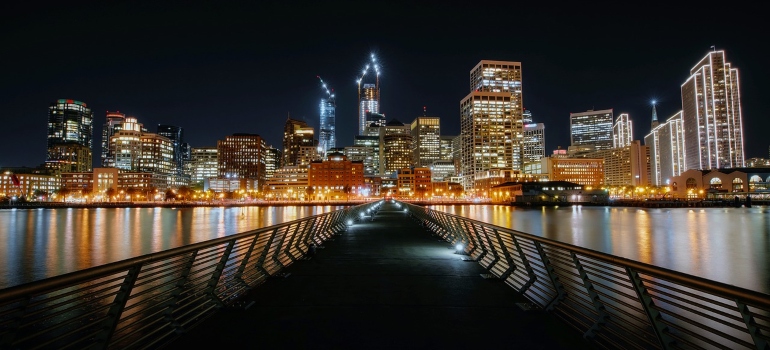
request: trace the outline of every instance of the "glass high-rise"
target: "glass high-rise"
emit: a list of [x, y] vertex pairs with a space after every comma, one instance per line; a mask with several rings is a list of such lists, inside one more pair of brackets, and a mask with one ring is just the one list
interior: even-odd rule
[[319, 147], [324, 153], [332, 148], [336, 148], [336, 133], [335, 129], [336, 109], [335, 95], [333, 93], [329, 93], [327, 98], [321, 100], [320, 107], [319, 139]]
[[157, 129], [157, 134], [170, 139], [173, 144], [173, 170], [178, 176], [183, 174], [185, 156], [186, 154], [183, 128], [178, 126], [158, 124]]
[[126, 116], [125, 114], [118, 111], [114, 112], [106, 111], [106, 119], [103, 126], [101, 143], [102, 147], [101, 154], [101, 163], [102, 167], [114, 167], [114, 154], [111, 153], [110, 148], [110, 139], [120, 128], [125, 120]]
[[363, 84], [363, 87], [359, 87], [359, 135], [365, 135], [366, 128], [370, 123], [367, 117], [371, 118], [371, 114], [380, 114], [380, 99], [379, 84]]

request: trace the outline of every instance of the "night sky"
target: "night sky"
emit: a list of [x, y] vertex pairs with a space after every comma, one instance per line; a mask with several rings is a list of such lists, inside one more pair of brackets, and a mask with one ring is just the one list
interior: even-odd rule
[[275, 147], [281, 148], [282, 127], [288, 115], [318, 127], [318, 105], [324, 95], [316, 75], [320, 75], [337, 93], [337, 146], [351, 145], [357, 129], [357, 77], [373, 51], [382, 63], [381, 110], [387, 118], [409, 123], [427, 107], [428, 114], [441, 117], [443, 135], [459, 134], [459, 101], [469, 93], [469, 71], [482, 59], [522, 62], [524, 107], [531, 110], [535, 121], [546, 124], [547, 151], [569, 146], [569, 112], [614, 108], [615, 115], [628, 112], [634, 123], [634, 139], [641, 139], [650, 131], [651, 99], [658, 99], [658, 116], [662, 122], [681, 108], [680, 87], [692, 68], [713, 46], [726, 51], [727, 60], [740, 70], [746, 157], [768, 157], [768, 72], [766, 38], [768, 30], [759, 8], [731, 2], [716, 6], [686, 6], [640, 2], [633, 8], [628, 1], [616, 7], [564, 6], [546, 2], [536, 8], [517, 2], [464, 2], [464, 6], [451, 7], [445, 2], [263, 2], [69, 2], [5, 6], [0, 15], [2, 129], [0, 166], [37, 166], [45, 161], [47, 110], [50, 103], [62, 98], [84, 101], [94, 112], [94, 154], [98, 157], [105, 111], [120, 111], [137, 118], [153, 133], [158, 123], [183, 126], [186, 140], [194, 147], [215, 146], [217, 140], [234, 133], [258, 133]]

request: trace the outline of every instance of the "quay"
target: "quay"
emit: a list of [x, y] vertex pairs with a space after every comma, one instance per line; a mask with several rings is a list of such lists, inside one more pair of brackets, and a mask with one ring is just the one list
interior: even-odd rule
[[525, 311], [517, 304], [526, 304], [527, 300], [499, 279], [486, 279], [481, 276], [488, 272], [476, 262], [463, 261], [448, 242], [433, 235], [396, 204], [386, 202], [374, 216], [374, 221], [368, 216], [324, 244], [310, 260], [299, 261], [286, 268], [283, 275], [269, 279], [241, 298], [237, 307], [218, 312], [169, 344], [167, 349], [189, 349], [201, 344], [214, 344], [222, 348], [249, 346], [288, 349], [387, 349], [466, 348], [591, 349], [581, 334], [541, 309]]

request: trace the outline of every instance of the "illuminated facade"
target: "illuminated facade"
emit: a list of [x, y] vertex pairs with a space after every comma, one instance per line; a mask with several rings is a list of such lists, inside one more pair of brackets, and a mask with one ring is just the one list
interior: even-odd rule
[[439, 117], [434, 117], [422, 116], [416, 118], [410, 125], [412, 140], [412, 165], [418, 167], [427, 167], [433, 164], [433, 162], [441, 159], [441, 154], [440, 121]]
[[276, 170], [271, 178], [267, 180], [263, 190], [266, 192], [269, 198], [289, 200], [302, 200], [307, 198], [307, 189], [309, 185], [309, 171], [308, 167], [302, 166], [285, 166]]
[[380, 152], [381, 168], [380, 175], [390, 175], [396, 173], [399, 169], [411, 167], [412, 161], [412, 139], [410, 127], [394, 119], [387, 123], [385, 127], [381, 128], [380, 139]]
[[66, 143], [58, 143], [48, 147], [48, 156], [49, 160], [46, 161], [46, 168], [59, 172], [90, 171], [92, 168], [92, 151], [89, 147], [72, 142]]
[[192, 183], [203, 183], [208, 178], [217, 177], [218, 173], [218, 155], [216, 147], [200, 147], [191, 149], [191, 160], [185, 163], [186, 174], [191, 178]]
[[111, 153], [110, 140], [116, 131], [119, 131], [126, 117], [125, 114], [118, 111], [114, 112], [107, 111], [105, 123], [103, 126], [101, 144], [102, 144], [101, 157], [101, 167], [115, 167], [114, 163], [115, 159], [114, 154]]
[[613, 124], [614, 118], [612, 109], [591, 111], [576, 113], [570, 113], [570, 124], [571, 146], [580, 146], [591, 145], [595, 146], [597, 150], [609, 149], [613, 147]]
[[522, 166], [523, 114], [522, 101], [521, 64], [517, 62], [509, 62], [481, 60], [470, 72], [470, 93], [460, 102], [461, 112], [462, 162], [461, 160], [463, 184], [466, 190], [471, 189], [477, 175], [494, 168], [519, 170]]
[[684, 136], [682, 113], [680, 110], [664, 123], [660, 124], [653, 128], [649, 134], [645, 136], [645, 145], [649, 148], [650, 158], [650, 183], [657, 186], [670, 185], [673, 177], [678, 176], [685, 171]]
[[[93, 114], [85, 103], [69, 99], [60, 99], [50, 105], [48, 110], [47, 143], [48, 154], [46, 162], [53, 164], [63, 164], [70, 168], [91, 170], [93, 160], [89, 157], [80, 157], [81, 151], [73, 148], [63, 152], [59, 145], [70, 144], [80, 145], [86, 148], [90, 155], [93, 151]], [[85, 164], [68, 165], [73, 161], [85, 162]]]
[[257, 189], [264, 185], [266, 178], [266, 170], [267, 146], [264, 140], [257, 134], [236, 133], [217, 142], [218, 162], [218, 177], [224, 179], [238, 179], [248, 182], [248, 180], [255, 180], [258, 182], [253, 186]]
[[546, 157], [541, 159], [543, 171], [547, 172], [549, 181], [568, 181], [587, 186], [601, 186], [604, 182], [604, 160], [600, 158], [572, 158]]
[[604, 185], [615, 186], [645, 186], [650, 184], [648, 177], [649, 172], [649, 148], [637, 140], [631, 142], [628, 146], [614, 148], [607, 150], [602, 150], [586, 154], [585, 158], [599, 158], [604, 160]]
[[632, 126], [632, 122], [629, 117], [628, 113], [623, 113], [618, 116], [613, 126], [613, 148], [625, 147], [630, 144], [633, 138]]
[[[115, 168], [95, 168], [90, 172], [84, 172], [62, 173], [61, 180], [63, 193], [68, 197], [75, 196], [87, 196], [95, 200], [109, 201], [112, 198], [107, 198], [107, 191], [110, 189], [117, 191], [113, 196], [117, 196], [122, 189], [124, 195], [137, 196], [129, 199], [138, 199], [149, 200], [158, 199], [157, 195], [163, 190], [158, 188], [153, 185], [153, 174], [144, 172], [136, 172], [120, 170]], [[115, 198], [123, 200], [126, 198]]]
[[308, 184], [313, 188], [312, 192], [315, 199], [337, 199], [350, 197], [368, 196], [371, 190], [365, 185], [364, 176], [364, 167], [363, 162], [349, 160], [344, 154], [338, 153], [329, 153], [324, 161], [315, 161], [310, 164], [308, 175]]
[[270, 179], [273, 176], [277, 169], [279, 169], [282, 157], [282, 153], [279, 149], [269, 146], [266, 150], [266, 158], [265, 165], [266, 179]]
[[430, 167], [432, 178], [434, 182], [441, 181], [450, 181], [450, 179], [456, 176], [456, 169], [453, 161], [449, 160], [450, 161], [442, 160], [438, 160], [433, 162], [433, 163]]
[[452, 161], [453, 157], [453, 148], [454, 140], [457, 136], [452, 136], [442, 135], [439, 140], [440, 144], [439, 149], [439, 159], [446, 161]]
[[0, 197], [24, 197], [30, 200], [44, 200], [48, 198], [60, 188], [60, 178], [45, 169], [29, 168], [7, 168], [5, 169], [0, 169]]
[[543, 123], [533, 123], [525, 123], [523, 127], [523, 160], [525, 164], [528, 162], [538, 161], [545, 156], [545, 128]]
[[189, 152], [186, 148], [190, 146], [184, 142], [184, 135], [183, 128], [178, 126], [158, 124], [157, 129], [157, 134], [168, 138], [172, 144], [173, 166], [173, 172], [178, 175], [184, 175], [184, 162], [190, 158], [187, 158]]
[[711, 51], [691, 69], [690, 76], [681, 87], [683, 128], [684, 132], [685, 169], [711, 169], [743, 167], [745, 159], [743, 144], [742, 121], [742, 110], [739, 86], [738, 70], [725, 60], [725, 51]]
[[412, 167], [408, 168], [397, 169], [397, 187], [399, 195], [403, 197], [407, 197], [423, 199], [423, 198], [432, 196], [432, 190], [433, 192], [431, 170], [426, 167]]
[[133, 117], [127, 117], [109, 140], [110, 144], [110, 149], [108, 154], [114, 155], [114, 160], [110, 162], [113, 166], [119, 169], [131, 171], [137, 171], [139, 168], [139, 160], [141, 156], [142, 144], [141, 145], [142, 124], [138, 123], [137, 119]]
[[283, 155], [282, 166], [297, 165], [300, 157], [300, 149], [303, 147], [316, 147], [317, 145], [314, 138], [314, 129], [305, 122], [288, 118], [284, 126], [283, 147]]

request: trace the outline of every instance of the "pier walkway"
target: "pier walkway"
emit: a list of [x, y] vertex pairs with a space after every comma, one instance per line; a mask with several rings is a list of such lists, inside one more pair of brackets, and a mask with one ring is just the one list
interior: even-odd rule
[[448, 243], [432, 235], [395, 204], [386, 202], [376, 214], [373, 222], [367, 217], [323, 244], [309, 260], [299, 261], [284, 269], [281, 277], [272, 277], [242, 297], [236, 307], [220, 310], [167, 345], [163, 349], [190, 349], [205, 345], [219, 348], [336, 349], [403, 349], [482, 348], [493, 347], [531, 349], [591, 349], [578, 331], [540, 309], [526, 310], [518, 305], [528, 301], [500, 280], [481, 278], [487, 271], [477, 263], [463, 261]]

